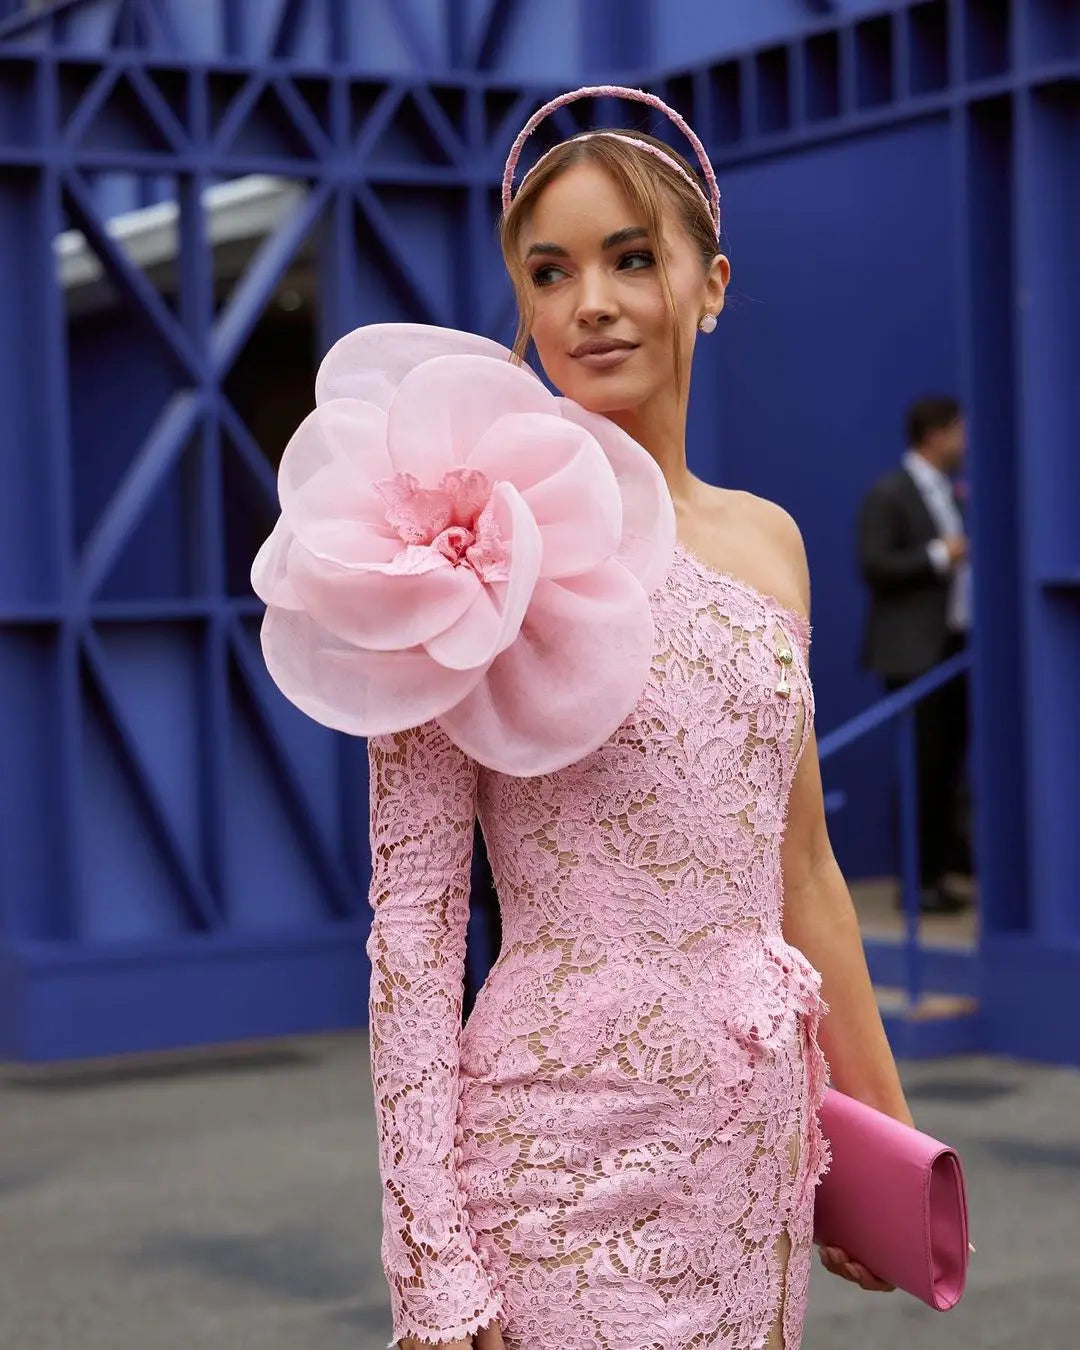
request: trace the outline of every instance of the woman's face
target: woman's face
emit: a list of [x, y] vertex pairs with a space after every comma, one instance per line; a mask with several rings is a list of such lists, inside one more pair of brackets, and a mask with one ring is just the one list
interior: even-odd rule
[[534, 315], [531, 333], [546, 374], [562, 393], [592, 411], [605, 414], [632, 411], [674, 390], [673, 338], [670, 314], [656, 262], [658, 249], [662, 248], [675, 304], [681, 349], [687, 371], [702, 314], [721, 310], [729, 271], [727, 260], [718, 255], [707, 269], [671, 203], [664, 203], [662, 241], [652, 240], [609, 173], [587, 160], [572, 166], [547, 185], [538, 198], [520, 236], [521, 257], [533, 288]]

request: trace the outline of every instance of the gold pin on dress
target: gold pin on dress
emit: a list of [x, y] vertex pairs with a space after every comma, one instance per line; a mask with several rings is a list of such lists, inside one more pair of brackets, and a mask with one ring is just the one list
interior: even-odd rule
[[776, 656], [782, 667], [780, 680], [775, 689], [775, 693], [785, 699], [790, 697], [792, 690], [787, 678], [788, 670], [793, 662], [793, 651], [787, 646], [780, 646], [776, 652]]

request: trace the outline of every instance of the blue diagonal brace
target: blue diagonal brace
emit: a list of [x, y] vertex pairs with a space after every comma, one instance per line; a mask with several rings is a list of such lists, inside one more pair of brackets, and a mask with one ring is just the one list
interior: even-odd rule
[[377, 197], [365, 182], [359, 181], [354, 186], [353, 191], [363, 211], [366, 221], [385, 257], [400, 282], [407, 290], [412, 303], [419, 313], [424, 315], [426, 321], [444, 327], [451, 326], [450, 318], [442, 309], [411, 265], [395, 238], [393, 224]]
[[415, 104], [421, 112], [430, 131], [451, 163], [460, 164], [465, 160], [465, 148], [459, 135], [442, 108], [431, 93], [427, 85], [418, 84], [412, 92]]
[[489, 70], [493, 68], [500, 52], [506, 31], [520, 6], [520, 0], [480, 0], [483, 13], [476, 30], [475, 38], [466, 54], [466, 65], [475, 70]]
[[187, 145], [189, 140], [186, 130], [158, 89], [139, 64], [133, 64], [128, 71], [128, 78], [149, 115], [150, 114], [161, 133], [175, 150], [183, 150]]
[[199, 361], [182, 327], [171, 313], [153, 284], [129, 260], [123, 250], [113, 239], [99, 218], [86, 187], [74, 172], [65, 172], [62, 177], [63, 188], [72, 216], [101, 262], [109, 277], [149, 319], [186, 375], [193, 379], [197, 378]]
[[39, 36], [54, 31], [51, 21], [63, 15], [65, 11], [72, 10], [84, 4], [86, 0], [54, 0], [49, 9], [43, 13], [40, 8], [11, 14], [0, 21], [0, 38], [7, 39], [32, 34]]
[[355, 146], [350, 149], [347, 162], [350, 172], [354, 172], [354, 165], [361, 162], [369, 155], [381, 136], [390, 124], [404, 98], [405, 86], [391, 83], [377, 97], [358, 132], [355, 139]]
[[298, 93], [291, 81], [285, 77], [279, 77], [273, 80], [273, 87], [276, 91], [282, 104], [288, 113], [298, 131], [309, 145], [313, 153], [323, 156], [329, 153], [331, 146], [326, 134], [306, 102]]
[[97, 636], [89, 624], [81, 632], [80, 640], [85, 663], [106, 712], [141, 801], [147, 812], [155, 836], [184, 891], [192, 917], [200, 928], [211, 929], [219, 924], [218, 907], [206, 884], [187, 855], [184, 846], [169, 817], [168, 809], [144, 763], [137, 740], [123, 714], [121, 701], [112, 688], [107, 669], [107, 663]]
[[297, 32], [300, 19], [310, 0], [284, 0], [278, 19], [277, 27], [267, 49], [274, 59], [287, 59], [295, 49]]
[[180, 53], [183, 48], [183, 41], [176, 24], [174, 15], [167, 0], [144, 0], [144, 11], [153, 16], [153, 22], [157, 29], [158, 37], [163, 49], [167, 51], [171, 49], [175, 53]]
[[278, 498], [276, 479], [274, 472], [250, 430], [239, 415], [230, 400], [222, 393], [217, 403], [222, 428], [259, 488], [268, 505], [277, 508]]
[[489, 138], [486, 147], [486, 157], [493, 167], [498, 167], [501, 171], [507, 152], [518, 132], [531, 114], [539, 105], [533, 92], [525, 92], [516, 97], [501, 119]]
[[226, 153], [256, 104], [266, 84], [266, 79], [255, 76], [251, 76], [235, 96], [222, 117], [211, 139], [212, 147], [220, 153]]
[[424, 35], [411, 8], [411, 0], [383, 0], [383, 7], [389, 19], [396, 28], [418, 71], [429, 71], [437, 68], [443, 63], [433, 50]]
[[102, 584], [159, 484], [183, 451], [196, 426], [202, 410], [202, 398], [189, 390], [176, 393], [167, 403], [88, 538], [77, 567], [77, 587], [83, 599], [87, 600]]
[[120, 74], [120, 67], [104, 65], [96, 81], [90, 87], [72, 113], [66, 126], [62, 128], [62, 139], [70, 145], [77, 145], [86, 134], [92, 121], [99, 113], [117, 84]]
[[320, 878], [331, 900], [335, 914], [345, 918], [357, 912], [359, 898], [356, 889], [336, 859], [333, 845], [323, 829], [318, 816], [294, 770], [288, 750], [277, 729], [270, 701], [270, 684], [262, 660], [255, 655], [240, 622], [234, 619], [231, 625], [231, 649], [258, 719], [263, 736], [273, 758], [281, 784], [289, 803], [291, 817], [295, 821]]
[[246, 342], [273, 295], [275, 289], [326, 205], [330, 190], [329, 185], [324, 182], [313, 186], [295, 208], [263, 242], [214, 327], [210, 342], [210, 367], [218, 378], [224, 377]]

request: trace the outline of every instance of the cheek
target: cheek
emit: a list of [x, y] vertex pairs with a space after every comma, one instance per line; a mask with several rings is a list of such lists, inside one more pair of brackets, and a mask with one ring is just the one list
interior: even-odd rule
[[680, 330], [693, 332], [703, 310], [702, 288], [698, 276], [692, 276], [688, 278], [682, 278], [682, 284], [673, 289]]
[[[670, 352], [673, 343], [672, 312], [658, 277], [657, 284], [641, 297], [641, 306], [635, 313], [638, 328], [647, 332], [652, 342]], [[688, 286], [686, 278], [669, 274], [672, 286], [675, 326], [680, 350], [686, 350], [688, 345], [692, 346], [700, 313], [699, 287]]]
[[631, 287], [627, 287], [622, 310], [632, 321], [639, 335], [663, 341], [670, 341], [670, 313], [662, 285], [658, 274], [649, 277], [650, 284], [642, 284], [640, 280]]
[[567, 385], [573, 382], [573, 362], [566, 353], [565, 324], [560, 322], [551, 305], [537, 304], [534, 310], [530, 334], [538, 360], [546, 375], [561, 392], [568, 393]]
[[531, 330], [531, 337], [542, 365], [551, 373], [551, 368], [559, 363], [561, 346], [557, 339], [558, 326], [554, 321], [550, 313], [539, 305], [534, 313]]

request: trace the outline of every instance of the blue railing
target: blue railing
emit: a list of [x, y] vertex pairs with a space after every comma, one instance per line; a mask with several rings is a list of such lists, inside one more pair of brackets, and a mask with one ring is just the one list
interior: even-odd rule
[[923, 991], [923, 956], [919, 939], [921, 896], [918, 827], [918, 801], [915, 708], [924, 698], [970, 670], [971, 653], [963, 652], [945, 661], [923, 676], [891, 694], [820, 739], [818, 746], [819, 758], [822, 764], [867, 735], [894, 721], [899, 721], [899, 767], [901, 846], [901, 881], [903, 906], [905, 991], [910, 1009], [917, 1007]]

